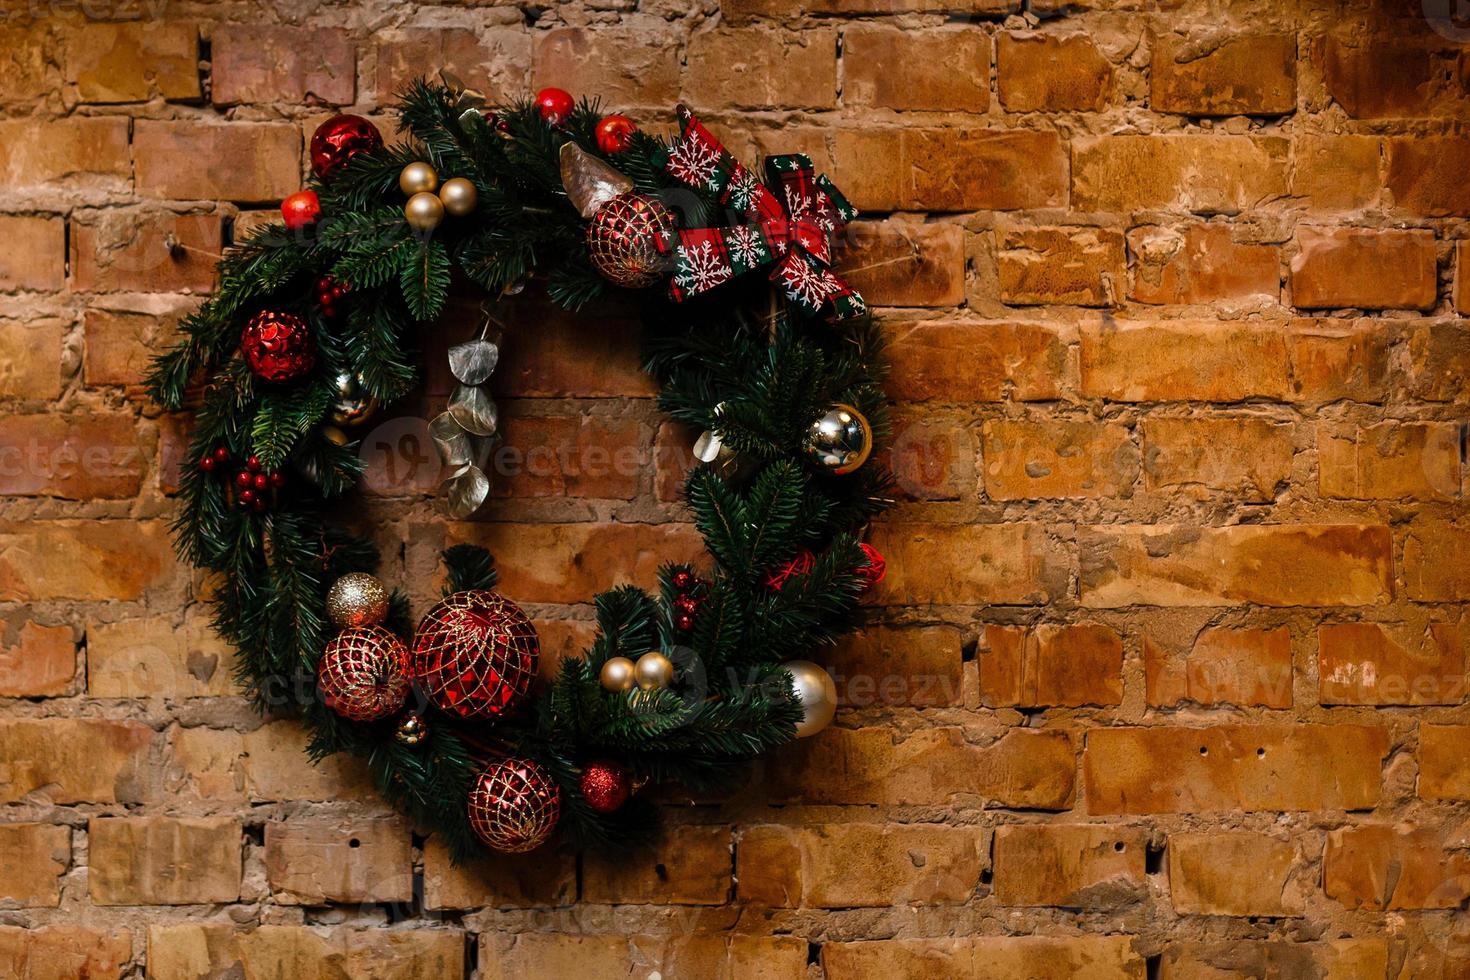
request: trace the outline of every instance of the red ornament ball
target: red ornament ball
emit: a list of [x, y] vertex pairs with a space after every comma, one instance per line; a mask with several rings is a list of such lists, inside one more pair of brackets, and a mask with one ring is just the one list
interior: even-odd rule
[[235, 479], [236, 485], [242, 489], [247, 489], [251, 488], [253, 481], [253, 474], [248, 470], [241, 469], [236, 475]]
[[627, 150], [632, 144], [632, 135], [638, 131], [636, 125], [626, 115], [614, 114], [602, 118], [595, 127], [595, 136], [598, 147], [604, 154], [616, 154]]
[[314, 286], [314, 301], [321, 315], [329, 319], [335, 318], [341, 310], [340, 303], [350, 292], [350, 288], [348, 284], [329, 275], [319, 277]]
[[262, 467], [262, 463], [258, 455], [252, 454], [245, 461], [246, 468], [252, 473], [261, 471]]
[[580, 790], [588, 805], [597, 813], [610, 814], [619, 809], [628, 799], [632, 790], [630, 774], [624, 766], [609, 760], [599, 760], [588, 763], [584, 768], [580, 778]]
[[383, 146], [382, 136], [373, 124], [361, 116], [350, 114], [339, 114], [328, 119], [315, 130], [310, 143], [311, 166], [313, 174], [321, 180], [331, 176], [343, 167], [358, 153], [375, 151]]
[[380, 720], [401, 711], [410, 690], [409, 653], [403, 641], [389, 629], [378, 625], [346, 628], [328, 643], [318, 665], [318, 686], [326, 706], [339, 715], [350, 720], [364, 722]]
[[700, 602], [696, 597], [687, 594], [676, 597], [674, 604], [679, 611], [684, 613], [693, 614], [698, 610]]
[[278, 383], [293, 380], [309, 372], [315, 364], [315, 346], [306, 320], [294, 314], [275, 311], [261, 311], [251, 319], [242, 333], [241, 350], [251, 371], [264, 382]]
[[868, 544], [864, 543], [859, 546], [867, 558], [867, 563], [858, 567], [855, 571], [858, 576], [864, 580], [864, 592], [869, 591], [884, 579], [886, 572], [886, 562], [883, 555], [876, 548]]
[[615, 284], [627, 288], [645, 288], [655, 282], [672, 266], [667, 257], [676, 231], [674, 214], [658, 199], [634, 191], [615, 197], [596, 212], [587, 227], [587, 242], [590, 260], [599, 273]]
[[686, 632], [692, 630], [694, 625], [694, 615], [687, 613], [680, 613], [675, 618], [674, 622], [677, 629]]
[[497, 717], [513, 711], [525, 700], [537, 672], [540, 645], [534, 627], [519, 606], [494, 591], [470, 590], [452, 594], [428, 612], [419, 626], [413, 642], [413, 675], [428, 700], [440, 709], [463, 717]]
[[559, 88], [550, 87], [541, 89], [536, 95], [535, 104], [542, 118], [553, 126], [561, 124], [569, 118], [575, 106], [575, 101], [571, 94]]
[[671, 584], [679, 591], [687, 591], [695, 584], [695, 576], [688, 569], [679, 569], [672, 574], [671, 579]]
[[471, 827], [480, 840], [492, 849], [502, 853], [521, 853], [535, 849], [549, 839], [560, 815], [560, 789], [549, 773], [540, 764], [524, 759], [511, 758], [493, 762], [478, 774], [468, 799], [468, 813]]
[[215, 459], [212, 455], [207, 455], [199, 460], [198, 465], [200, 471], [206, 474], [213, 473], [218, 465]]
[[281, 211], [286, 228], [292, 231], [299, 231], [312, 226], [317, 222], [321, 214], [321, 208], [317, 194], [311, 190], [301, 190], [285, 198], [281, 206]]
[[815, 567], [815, 555], [809, 550], [803, 549], [797, 555], [768, 572], [764, 580], [765, 586], [773, 591], [779, 592], [790, 578], [807, 575]]

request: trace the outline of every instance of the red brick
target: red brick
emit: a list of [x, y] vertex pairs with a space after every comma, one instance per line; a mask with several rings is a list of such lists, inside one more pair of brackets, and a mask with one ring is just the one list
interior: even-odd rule
[[1126, 284], [1124, 238], [1118, 232], [1097, 228], [1075, 227], [1053, 228], [1018, 228], [1009, 228], [1000, 237], [1000, 250], [997, 256], [1001, 301], [1011, 305], [1043, 305], [1112, 306], [1120, 303]]
[[481, 933], [479, 958], [482, 980], [560, 980], [569, 976], [620, 977], [634, 970], [637, 976], [708, 978], [712, 980], [784, 980], [801, 975], [806, 968], [807, 941], [793, 936], [760, 936], [721, 931], [702, 934], [685, 932], [629, 934], [626, 929], [611, 933], [537, 933], [517, 931]]
[[1152, 304], [1199, 304], [1235, 301], [1276, 302], [1280, 291], [1280, 250], [1274, 245], [1240, 243], [1235, 240], [1235, 232], [1227, 224], [1192, 224], [1181, 231], [1152, 225], [1129, 229], [1127, 240], [1133, 274], [1129, 297], [1137, 301]]
[[1408, 359], [1405, 372], [1409, 394], [1418, 399], [1433, 402], [1461, 402], [1470, 398], [1470, 323], [1458, 321], [1422, 321], [1406, 325], [1402, 333], [1406, 336]]
[[135, 23], [88, 23], [68, 31], [66, 63], [69, 81], [75, 83], [78, 97], [86, 103], [113, 103], [142, 102], [157, 96], [173, 101], [201, 98], [198, 29], [195, 25], [150, 19]]
[[179, 727], [170, 732], [168, 763], [162, 771], [170, 794], [181, 799], [221, 802], [326, 801], [365, 801], [381, 799], [363, 760], [345, 753], [336, 754], [313, 766], [300, 764], [310, 739], [306, 728], [294, 721], [269, 722], [250, 732], [200, 727]]
[[567, 850], [540, 849], [526, 854], [498, 854], [457, 865], [452, 862], [448, 849], [435, 837], [424, 845], [424, 906], [429, 911], [492, 908], [539, 908], [571, 904], [576, 898], [577, 875], [575, 854]]
[[48, 496], [81, 500], [129, 498], [138, 495], [146, 467], [145, 450], [136, 418], [123, 414], [59, 416], [53, 415], [0, 415], [0, 493], [19, 496]]
[[1072, 205], [1076, 210], [1128, 212], [1156, 209], [1169, 209], [1205, 213], [1236, 213], [1261, 206], [1286, 195], [1288, 142], [1280, 137], [1193, 135], [1118, 135], [1075, 140], [1073, 147]]
[[1236, 499], [1264, 502], [1272, 500], [1288, 480], [1294, 459], [1293, 425], [1264, 418], [1242, 417], [1207, 417], [1177, 418], [1162, 417], [1146, 419], [1142, 426], [1144, 475], [1151, 490], [1178, 490], [1198, 499], [1207, 499], [1218, 491]]
[[1413, 40], [1389, 38], [1362, 41], [1357, 38], [1331, 33], [1313, 45], [1313, 59], [1321, 72], [1327, 91], [1349, 117], [1360, 119], [1399, 119], [1452, 115], [1464, 119], [1464, 84], [1453, 45], [1442, 53]]
[[728, 900], [733, 885], [731, 829], [724, 825], [711, 826], [684, 826], [667, 828], [654, 845], [636, 856], [623, 854], [587, 855], [583, 862], [581, 901], [600, 904], [721, 905]]
[[1402, 825], [1369, 824], [1330, 831], [1323, 859], [1323, 885], [1326, 895], [1350, 909], [1398, 910], [1405, 909], [1452, 909], [1460, 907], [1470, 896], [1470, 855], [1461, 849], [1449, 847], [1444, 828]]
[[1084, 395], [1126, 402], [1181, 401], [1235, 402], [1253, 398], [1285, 399], [1291, 388], [1287, 333], [1279, 325], [1258, 322], [1170, 321], [1149, 322], [1112, 321], [1081, 326], [1081, 387]]
[[0, 594], [21, 602], [42, 599], [115, 600], [126, 601], [140, 598], [149, 591], [177, 581], [179, 574], [164, 521], [30, 521], [16, 524], [0, 522]]
[[[1066, 561], [1047, 539], [1041, 524], [995, 524], [949, 525], [912, 523], [884, 523], [873, 526], [870, 539], [887, 560], [887, 577], [873, 590], [874, 601], [881, 604], [904, 605], [940, 604], [945, 605], [1043, 604], [1064, 593], [1067, 573]], [[962, 556], [958, 564], [949, 559], [954, 555]]]
[[193, 607], [184, 613], [181, 624], [173, 615], [123, 619], [105, 623], [89, 622], [87, 632], [87, 694], [95, 698], [132, 698], [165, 697], [176, 699], [231, 695], [237, 692], [234, 676], [237, 663], [235, 648], [214, 631], [211, 618], [203, 607]]
[[[0, 881], [0, 900], [23, 907], [56, 907], [60, 904], [61, 880], [72, 862], [71, 828], [37, 823], [0, 823], [0, 865], [7, 871]], [[4, 939], [0, 937], [0, 950], [4, 949]], [[0, 951], [0, 964], [4, 963], [4, 953]]]
[[397, 817], [331, 819], [298, 817], [288, 820], [271, 820], [265, 826], [265, 872], [275, 902], [287, 905], [319, 905], [339, 903], [410, 902], [413, 897], [413, 859], [409, 827]]
[[179, 922], [150, 924], [147, 935], [147, 959], [149, 980], [196, 980], [200, 977], [272, 977], [392, 980], [464, 980], [466, 933], [451, 928], [419, 928], [391, 930], [380, 928], [340, 928], [327, 931], [300, 925], [269, 925], [242, 930], [226, 922]]
[[490, 455], [491, 494], [498, 497], [563, 497], [629, 500], [637, 494], [641, 474], [648, 462], [641, 445], [640, 425], [636, 420], [591, 416], [546, 418], [521, 415], [514, 405], [501, 416], [503, 440]]
[[1386, 141], [1387, 170], [1386, 185], [1399, 209], [1424, 217], [1434, 217], [1470, 215], [1470, 185], [1463, 178], [1470, 165], [1470, 144], [1458, 137], [1395, 137]]
[[1459, 704], [1465, 699], [1465, 631], [1447, 623], [1430, 623], [1420, 631], [1407, 627], [1391, 628], [1375, 623], [1323, 624], [1319, 630], [1318, 665], [1320, 699], [1323, 704], [1402, 705]]
[[73, 289], [88, 292], [138, 291], [207, 293], [213, 289], [217, 277], [216, 266], [222, 243], [221, 218], [211, 214], [174, 215], [151, 212], [108, 211], [75, 223], [72, 237]]
[[128, 972], [133, 949], [131, 933], [122, 928], [108, 932], [71, 923], [57, 926], [0, 926], [0, 975], [28, 980], [117, 980]]
[[243, 203], [278, 201], [301, 187], [302, 134], [293, 124], [258, 122], [235, 122], [218, 125], [192, 121], [137, 121], [133, 136], [137, 191], [141, 196], [191, 200], [223, 200]]
[[135, 818], [93, 818], [88, 825], [88, 878], [91, 902], [96, 905], [189, 905], [234, 902], [240, 898], [242, 877], [242, 826], [232, 817], [179, 818], [156, 816]]
[[378, 32], [374, 34], [376, 62], [375, 90], [379, 104], [385, 104], [408, 89], [413, 80], [425, 74], [427, 66], [449, 66], [468, 86], [485, 92], [491, 101], [502, 101], [519, 97], [529, 88], [533, 41], [531, 33], [517, 26], [479, 30], [429, 28]]
[[965, 232], [960, 225], [889, 221], [885, 222], [859, 222], [849, 226], [844, 235], [837, 271], [871, 306], [924, 307], [953, 307], [963, 304], [965, 297]]
[[1026, 130], [908, 129], [901, 131], [899, 171], [904, 176], [897, 200], [903, 208], [938, 211], [1009, 210], [1062, 206], [1067, 200], [1067, 151], [1055, 133]]
[[1297, 232], [1299, 251], [1292, 259], [1290, 279], [1293, 305], [1303, 308], [1354, 307], [1373, 309], [1396, 308], [1431, 309], [1437, 302], [1436, 251], [1434, 232], [1426, 230], [1373, 230], [1342, 228], [1326, 230], [1300, 227]]
[[1242, 36], [1222, 33], [1198, 41], [1167, 33], [1155, 39], [1150, 72], [1151, 88], [1150, 103], [1155, 111], [1198, 116], [1271, 115], [1290, 113], [1296, 108], [1296, 36], [1286, 34]]
[[1170, 897], [1175, 912], [1187, 915], [1266, 916], [1298, 916], [1304, 914], [1307, 884], [1298, 874], [1299, 855], [1296, 846], [1255, 832], [1171, 834], [1168, 844]]
[[65, 280], [65, 221], [60, 217], [0, 215], [0, 237], [10, 245], [0, 257], [0, 292], [19, 290], [54, 291], [62, 287]]
[[1112, 499], [1131, 496], [1139, 471], [1139, 453], [1128, 428], [1117, 424], [1059, 419], [1039, 421], [1003, 420], [986, 421], [982, 427], [984, 483], [987, 495], [994, 500], [1017, 500], [1053, 498], [1097, 498]]
[[1350, 606], [1383, 603], [1393, 598], [1392, 537], [1387, 526], [1343, 525], [1236, 525], [1224, 527], [1160, 526], [1096, 527], [1079, 531], [1082, 603], [1087, 606], [1113, 608], [1135, 605], [1202, 606], [1257, 604], [1272, 606]]
[[1419, 766], [1418, 795], [1424, 799], [1460, 801], [1470, 800], [1470, 753], [1465, 752], [1465, 746], [1470, 743], [1470, 726], [1420, 724], [1418, 731], [1419, 739], [1418, 760]]
[[1318, 432], [1318, 447], [1321, 493], [1326, 497], [1407, 500], [1448, 500], [1460, 496], [1460, 425], [1453, 423], [1383, 422], [1369, 426], [1325, 425]]
[[346, 30], [334, 28], [309, 28], [252, 23], [247, 25], [220, 25], [213, 28], [211, 56], [212, 100], [217, 105], [272, 102], [348, 105], [356, 100], [356, 48]]
[[[496, 399], [512, 397], [541, 398], [652, 397], [658, 388], [642, 369], [637, 318], [620, 309], [592, 308], [577, 316], [541, 303], [511, 306], [496, 313], [506, 322], [508, 339], [489, 387]], [[431, 393], [447, 395], [454, 384], [448, 379], [447, 360], [431, 347], [425, 352], [426, 364], [443, 375], [430, 374], [426, 380]], [[446, 346], [478, 325], [468, 310], [463, 317], [447, 320], [440, 342]], [[454, 323], [463, 320], [460, 334], [450, 333]]]
[[1095, 814], [1195, 813], [1238, 810], [1269, 811], [1372, 809], [1380, 797], [1381, 765], [1390, 748], [1386, 729], [1343, 725], [1253, 724], [1202, 728], [1101, 728], [1088, 731], [1082, 761], [1082, 777], [1088, 812]]
[[1034, 627], [986, 625], [979, 653], [980, 692], [983, 703], [991, 707], [1010, 706], [1030, 708], [1052, 706], [1118, 705], [1122, 699], [1123, 644], [1118, 632], [1102, 624], [1086, 623], [1071, 625], [1044, 624]]
[[61, 393], [61, 367], [63, 339], [69, 325], [62, 320], [38, 318], [24, 321], [0, 320], [0, 398], [24, 399], [42, 403], [54, 400]]
[[1313, 942], [1291, 940], [1267, 941], [1232, 940], [1220, 942], [1194, 941], [1170, 942], [1161, 956], [1159, 980], [1224, 980], [1231, 977], [1283, 977], [1302, 976], [1319, 977], [1323, 980], [1355, 980], [1388, 975], [1389, 945], [1386, 938], [1338, 939]]
[[1008, 32], [1000, 34], [997, 54], [999, 99], [1008, 112], [1059, 111], [1067, 110], [1096, 111], [1104, 109], [1110, 101], [1114, 78], [1114, 67], [1101, 53], [1088, 35], [1020, 34]]
[[1403, 558], [1403, 576], [1407, 597], [1420, 602], [1461, 602], [1470, 592], [1470, 564], [1463, 561], [1463, 556], [1470, 553], [1470, 528], [1425, 521], [1410, 526], [1404, 543]]
[[[680, 66], [679, 45], [671, 30], [660, 21], [648, 19], [637, 25], [630, 23], [614, 27], [560, 27], [538, 34], [534, 47], [532, 87], [558, 86], [574, 93], [596, 94], [605, 105], [628, 107], [655, 107], [662, 109], [679, 99]], [[613, 50], [621, 54], [613, 60], [605, 55]]]
[[1463, 315], [1470, 311], [1470, 247], [1470, 243], [1460, 241], [1455, 243], [1454, 272], [1454, 280], [1452, 290], [1452, 299], [1455, 311]]
[[843, 102], [853, 106], [870, 106], [902, 110], [936, 110], [983, 113], [989, 108], [990, 37], [974, 24], [955, 29], [919, 31], [856, 24], [843, 32]]
[[1218, 628], [1205, 629], [1186, 644], [1174, 644], [1146, 633], [1144, 640], [1145, 672], [1148, 704], [1167, 708], [1186, 702], [1207, 706], [1225, 704], [1287, 708], [1292, 706], [1292, 676], [1291, 636], [1288, 629]]
[[132, 172], [128, 143], [129, 123], [124, 116], [72, 117], [56, 121], [0, 120], [0, 178], [12, 195], [57, 184], [88, 191], [123, 191]]
[[12, 25], [0, 26], [0, 49], [8, 52], [7, 71], [0, 75], [0, 103], [28, 103], [41, 98], [57, 88], [60, 79], [55, 70], [60, 67], [54, 57], [55, 39], [50, 21], [43, 19], [27, 24], [18, 22]]
[[913, 628], [873, 627], [861, 630], [841, 640], [832, 652], [822, 658], [837, 687], [839, 704], [845, 707], [891, 706], [902, 705], [917, 707], [953, 706], [962, 703], [962, 636], [957, 629], [945, 625]]
[[[179, 322], [194, 303], [185, 299], [183, 307], [170, 297], [157, 306], [146, 302], [135, 309], [103, 309], [90, 306], [84, 313], [85, 344], [82, 355], [83, 375], [88, 386], [141, 386], [150, 370], [151, 362], [160, 350], [177, 339]], [[186, 252], [187, 262], [193, 266], [203, 265]]]
[[46, 697], [71, 693], [76, 672], [77, 650], [72, 628], [66, 625], [45, 626], [28, 619], [17, 628], [9, 624], [0, 638], [0, 697]]
[[1382, 320], [1302, 320], [1293, 320], [1287, 333], [1292, 371], [1291, 400], [1317, 404], [1341, 401], [1377, 402], [1384, 399], [1388, 391], [1389, 335]]
[[994, 897], [999, 904], [1009, 906], [1053, 906], [1091, 910], [1114, 908], [1134, 902], [1146, 895], [1145, 858], [1147, 833], [1135, 828], [1109, 826], [1052, 824], [1003, 826], [996, 829], [994, 844]]
[[148, 759], [155, 732], [139, 722], [60, 718], [54, 719], [5, 719], [0, 724], [0, 802], [13, 803], [34, 793], [38, 799], [54, 804], [140, 802], [148, 796]]
[[[692, 105], [709, 112], [723, 107], [756, 109], [777, 108], [833, 108], [837, 100], [837, 35], [835, 29], [778, 32], [759, 27], [745, 28], [723, 28], [696, 33], [689, 42], [687, 61], [691, 68], [684, 74], [683, 97]], [[724, 71], [707, 71], [709, 65], [724, 65]]]
[[1294, 142], [1295, 165], [1292, 180], [1292, 194], [1306, 199], [1311, 207], [1326, 210], [1350, 210], [1372, 206], [1379, 201], [1383, 184], [1380, 175], [1385, 145], [1380, 137], [1360, 135], [1302, 135]]
[[892, 372], [885, 386], [889, 396], [899, 402], [934, 401], [961, 403], [981, 401], [994, 402], [1009, 396], [1024, 402], [1059, 398], [1070, 370], [1069, 348], [1055, 327], [1041, 324], [968, 321], [937, 321], [907, 322], [890, 320], [885, 326]]
[[985, 746], [967, 744], [959, 728], [930, 728], [901, 737], [885, 726], [856, 729], [830, 728], [811, 738], [800, 740], [782, 755], [781, 765], [767, 773], [773, 799], [812, 805], [826, 804], [931, 805], [947, 803], [961, 795], [977, 796], [1002, 807], [1053, 810], [1067, 809], [1071, 804], [1075, 775], [1075, 747], [1065, 732], [1012, 729]]
[[1089, 980], [1140, 980], [1145, 974], [1144, 958], [1134, 947], [1134, 938], [1125, 935], [1011, 936], [998, 935], [957, 938], [907, 939], [824, 943], [821, 956], [828, 980], [865, 980], [877, 977], [921, 977], [942, 980], [984, 976], [1007, 977], [1085, 977]]
[[893, 432], [888, 446], [874, 455], [876, 462], [891, 471], [899, 497], [912, 500], [958, 500], [971, 495], [977, 484], [976, 462], [978, 454], [974, 432], [959, 420], [912, 417], [900, 411], [889, 417]]

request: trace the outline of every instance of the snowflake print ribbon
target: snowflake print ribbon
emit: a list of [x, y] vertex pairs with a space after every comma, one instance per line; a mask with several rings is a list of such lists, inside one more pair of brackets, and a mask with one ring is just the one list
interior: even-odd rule
[[665, 170], [678, 181], [717, 195], [721, 203], [744, 217], [745, 222], [728, 227], [681, 229], [677, 249], [677, 264], [669, 292], [676, 301], [708, 291], [747, 272], [775, 264], [769, 276], [789, 298], [811, 316], [830, 306], [833, 320], [865, 314], [867, 308], [859, 293], [831, 270], [834, 238], [857, 212], [825, 175], [815, 175], [811, 159], [803, 154], [771, 156], [765, 160], [766, 182], [736, 160], [682, 104], [676, 109], [682, 134], [670, 149]]

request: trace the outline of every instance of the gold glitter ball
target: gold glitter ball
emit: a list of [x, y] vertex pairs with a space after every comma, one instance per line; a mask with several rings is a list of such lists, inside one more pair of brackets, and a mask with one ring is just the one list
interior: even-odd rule
[[390, 596], [387, 590], [379, 580], [367, 573], [350, 573], [341, 577], [332, 585], [327, 597], [327, 611], [331, 620], [340, 627], [346, 628], [380, 624], [386, 619], [389, 609]]

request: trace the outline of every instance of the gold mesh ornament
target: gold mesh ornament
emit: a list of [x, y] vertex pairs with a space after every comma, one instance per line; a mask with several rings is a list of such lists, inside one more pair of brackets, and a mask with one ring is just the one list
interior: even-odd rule
[[587, 227], [587, 242], [590, 261], [600, 274], [615, 284], [627, 288], [642, 288], [652, 285], [672, 266], [667, 255], [674, 236], [675, 220], [673, 213], [657, 199], [641, 193], [626, 193], [614, 198], [596, 211]]
[[493, 762], [478, 774], [469, 796], [468, 813], [472, 829], [487, 846], [502, 853], [519, 853], [532, 850], [546, 842], [554, 829], [560, 814], [560, 790], [555, 781], [543, 767], [531, 760], [511, 758]]
[[344, 718], [362, 722], [375, 721], [395, 714], [403, 707], [410, 689], [408, 650], [402, 640], [389, 629], [376, 625], [346, 628], [328, 643], [318, 664], [318, 688], [327, 707]]
[[469, 590], [452, 594], [429, 611], [420, 624], [413, 640], [412, 673], [425, 697], [439, 709], [465, 717], [497, 717], [512, 711], [524, 701], [537, 672], [540, 644], [531, 621], [515, 603], [491, 590]]

